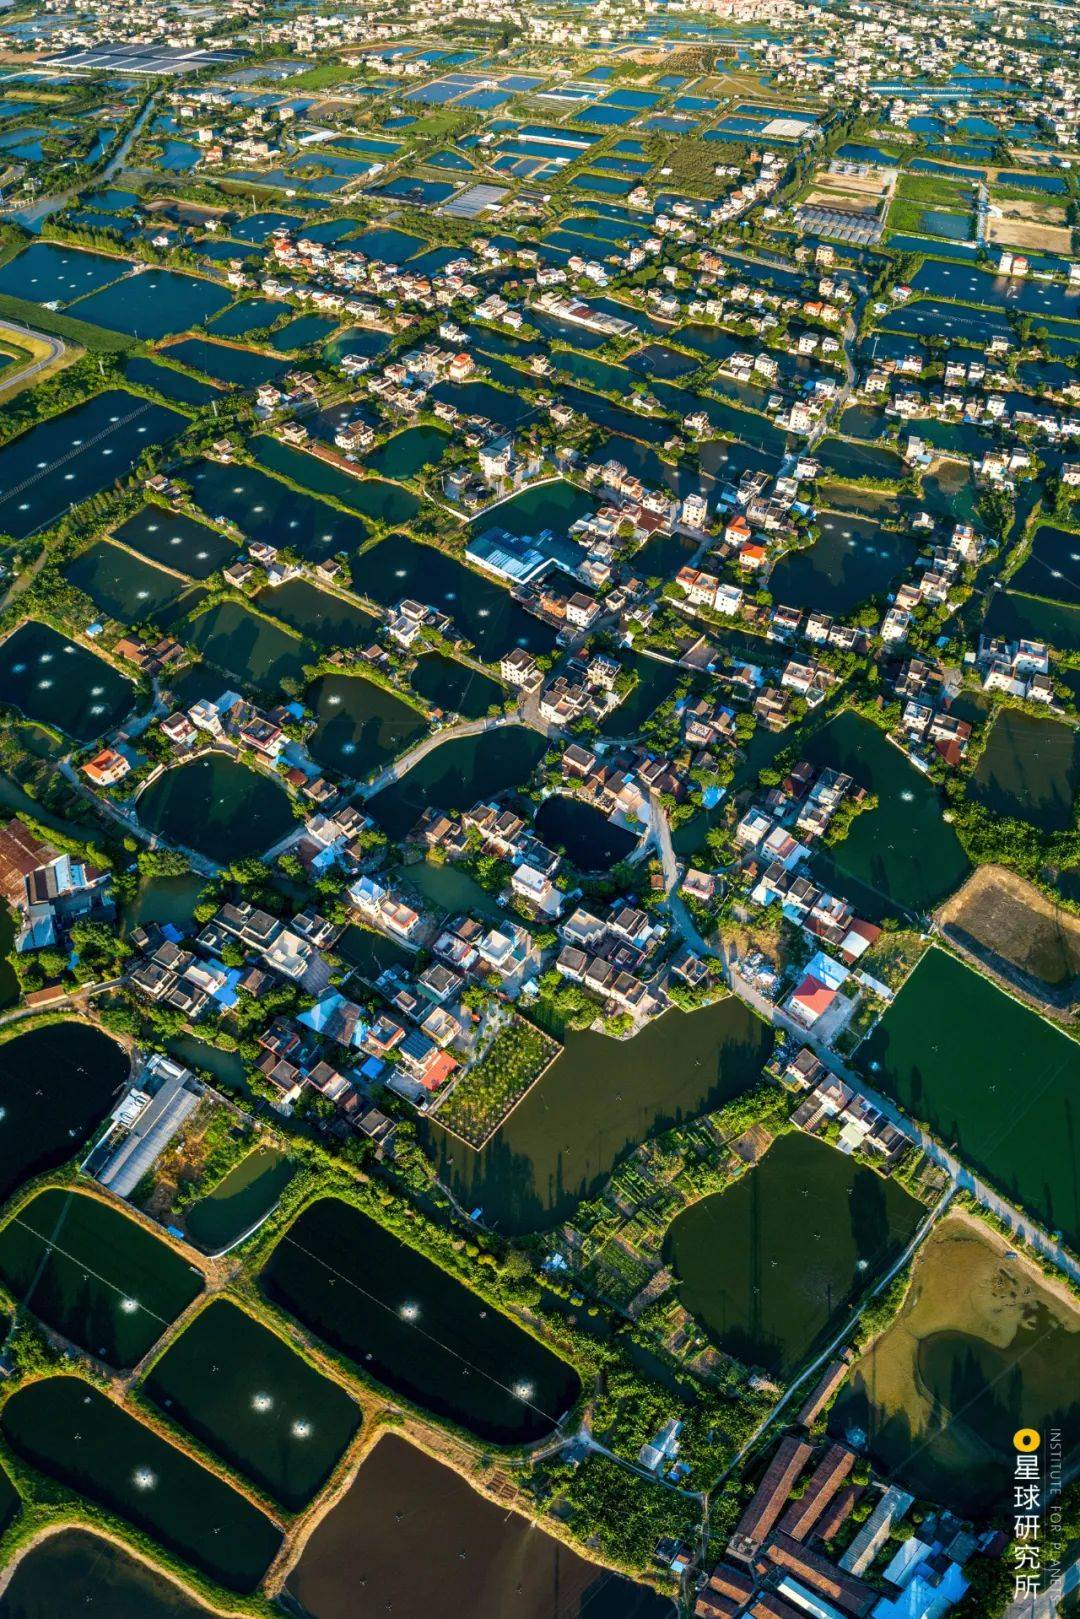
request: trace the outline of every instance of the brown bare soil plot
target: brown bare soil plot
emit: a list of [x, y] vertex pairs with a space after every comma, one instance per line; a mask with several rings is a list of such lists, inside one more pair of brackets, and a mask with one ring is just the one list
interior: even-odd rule
[[937, 920], [948, 938], [1016, 989], [1056, 1011], [1071, 1007], [1080, 997], [1080, 919], [1056, 905], [1031, 884], [1001, 866], [987, 865], [978, 868], [957, 892], [938, 909]]

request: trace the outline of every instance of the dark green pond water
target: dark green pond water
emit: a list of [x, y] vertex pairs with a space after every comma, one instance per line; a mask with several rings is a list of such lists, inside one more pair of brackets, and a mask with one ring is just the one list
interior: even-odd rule
[[182, 1426], [289, 1509], [300, 1510], [321, 1487], [360, 1425], [360, 1409], [341, 1387], [319, 1373], [280, 1338], [228, 1300], [213, 1300], [157, 1361], [144, 1385], [147, 1396]]
[[818, 1342], [836, 1329], [854, 1300], [889, 1266], [911, 1235], [923, 1211], [903, 1187], [800, 1131], [780, 1137], [760, 1162], [726, 1190], [698, 1201], [678, 1216], [668, 1232], [664, 1257], [676, 1270], [680, 1300], [722, 1349], [748, 1364], [787, 1378]]
[[769, 587], [777, 602], [806, 609], [819, 609], [841, 617], [870, 597], [884, 593], [897, 576], [907, 571], [917, 552], [908, 536], [887, 531], [871, 519], [846, 513], [822, 512], [817, 519], [821, 537], [809, 548], [788, 554], [773, 571]]
[[50, 1327], [116, 1368], [134, 1366], [203, 1287], [202, 1275], [170, 1247], [127, 1216], [93, 1197], [55, 1188], [40, 1192], [0, 1230], [0, 1277], [9, 1291]]
[[197, 580], [203, 580], [233, 560], [237, 554], [236, 546], [217, 531], [181, 512], [173, 512], [149, 503], [114, 531], [115, 539], [153, 562], [162, 563]]
[[359, 515], [389, 525], [408, 524], [421, 508], [417, 497], [407, 490], [376, 477], [357, 477], [307, 452], [296, 449], [266, 435], [260, 435], [252, 440], [251, 448], [261, 466], [274, 473], [279, 473], [318, 495], [329, 495]]
[[592, 805], [561, 794], [553, 794], [540, 805], [535, 818], [536, 834], [552, 849], [565, 852], [572, 864], [582, 871], [606, 871], [629, 854], [639, 841], [632, 833], [616, 825]]
[[134, 685], [102, 659], [37, 620], [27, 620], [0, 645], [0, 702], [16, 707], [31, 720], [56, 727], [81, 742], [90, 741], [118, 723], [135, 705]]
[[363, 778], [422, 738], [429, 730], [425, 716], [388, 689], [359, 675], [327, 675], [318, 680], [307, 695], [307, 705], [315, 714], [318, 726], [306, 743], [313, 758], [325, 768], [352, 778]]
[[233, 295], [217, 283], [166, 269], [150, 269], [80, 299], [69, 308], [73, 318], [131, 335], [148, 342], [201, 325], [230, 304]]
[[386, 1434], [366, 1458], [351, 1488], [315, 1529], [287, 1583], [287, 1591], [313, 1619], [367, 1619], [388, 1609], [404, 1619], [578, 1619], [674, 1619], [674, 1606], [659, 1594], [595, 1565], [516, 1514], [476, 1493], [464, 1478], [394, 1434]]
[[432, 652], [420, 656], [409, 679], [413, 689], [432, 706], [471, 719], [482, 717], [494, 706], [501, 706], [507, 692], [501, 683], [442, 653]]
[[969, 796], [996, 814], [1027, 820], [1044, 832], [1062, 831], [1072, 825], [1074, 801], [1080, 782], [1080, 733], [1072, 725], [1005, 707], [996, 716], [984, 750], [968, 787]]
[[280, 377], [288, 367], [284, 359], [267, 355], [245, 348], [198, 338], [190, 338], [171, 345], [165, 352], [171, 358], [217, 381], [232, 384], [242, 388], [252, 388]]
[[129, 1072], [128, 1058], [122, 1048], [97, 1028], [68, 1019], [22, 1034], [0, 1045], [0, 1198], [6, 1198], [16, 1187], [37, 1174], [66, 1162], [80, 1150], [108, 1112]]
[[1028, 557], [1010, 580], [1012, 585], [1018, 591], [1074, 606], [1080, 604], [1080, 536], [1056, 527], [1045, 526], [1038, 529]]
[[165, 838], [193, 847], [210, 859], [225, 863], [264, 851], [278, 842], [295, 822], [285, 789], [275, 781], [216, 751], [193, 761], [168, 768], [139, 796], [138, 815], [141, 824]]
[[526, 782], [546, 750], [545, 738], [524, 726], [511, 725], [474, 736], [451, 739], [424, 757], [404, 777], [374, 796], [366, 807], [392, 839], [403, 838], [415, 824], [422, 810], [429, 804], [447, 810], [466, 810], [480, 799]]
[[273, 1147], [256, 1147], [237, 1164], [205, 1195], [189, 1206], [184, 1217], [189, 1239], [205, 1252], [217, 1255], [247, 1234], [276, 1204], [295, 1171], [295, 1166], [285, 1153]]
[[1080, 1239], [1080, 1150], [1076, 1118], [1080, 1068], [1080, 1047], [1033, 1012], [943, 951], [930, 949], [858, 1055], [872, 1082], [957, 1150], [964, 1161], [989, 1178], [1011, 1200], [1028, 1207], [1050, 1231], [1060, 1230], [1073, 1247]]
[[85, 592], [102, 612], [126, 625], [152, 619], [174, 603], [187, 586], [186, 582], [146, 562], [106, 540], [102, 539], [63, 568], [64, 576], [75, 586]]
[[943, 806], [936, 788], [920, 774], [874, 724], [848, 709], [800, 744], [801, 755], [820, 767], [827, 766], [850, 773], [856, 783], [878, 796], [878, 808], [857, 815], [845, 840], [815, 855], [813, 865], [820, 881], [831, 884], [872, 921], [900, 911], [925, 912], [960, 884], [970, 866], [953, 828], [943, 818]]
[[983, 625], [983, 634], [990, 636], [1001, 636], [1014, 640], [1026, 638], [1046, 641], [1052, 648], [1064, 652], [1080, 652], [1080, 609], [1008, 591], [995, 593]]
[[[369, 532], [359, 519], [299, 491], [255, 467], [204, 460], [196, 465], [186, 476], [193, 487], [195, 500], [211, 519], [230, 521], [248, 538], [292, 549], [308, 561], [319, 561], [341, 552], [351, 553], [364, 543]], [[303, 461], [322, 467], [312, 456], [302, 455]]]
[[24, 1386], [5, 1404], [0, 1423], [5, 1438], [18, 1455], [35, 1467], [123, 1517], [230, 1590], [251, 1591], [262, 1576], [280, 1545], [281, 1532], [239, 1493], [79, 1377], [59, 1375]]
[[408, 479], [427, 466], [435, 463], [444, 455], [450, 441], [450, 435], [441, 427], [425, 424], [404, 429], [373, 450], [366, 460], [365, 466], [372, 473], [392, 479]]
[[203, 659], [238, 684], [277, 696], [284, 679], [299, 679], [306, 659], [304, 645], [298, 638], [234, 601], [226, 600], [197, 616], [183, 635], [184, 639], [202, 654]]
[[333, 1198], [323, 1198], [308, 1207], [279, 1242], [261, 1276], [269, 1297], [380, 1382], [433, 1413], [459, 1423], [482, 1440], [501, 1445], [527, 1444], [550, 1432], [575, 1401], [581, 1388], [575, 1372], [524, 1330], [431, 1261], [354, 1208]]
[[375, 638], [377, 619], [362, 607], [321, 589], [304, 579], [294, 578], [279, 586], [259, 592], [257, 603], [262, 612], [280, 620], [313, 642], [327, 648], [341, 647], [353, 649], [369, 645]]
[[105, 1614], [108, 1619], [210, 1619], [210, 1611], [189, 1600], [176, 1586], [112, 1543], [79, 1529], [68, 1529], [47, 1538], [22, 1559], [0, 1602], [0, 1619], [66, 1619], [85, 1608]]
[[491, 661], [518, 644], [536, 653], [548, 652], [554, 644], [554, 631], [514, 602], [507, 589], [476, 573], [442, 551], [402, 535], [393, 535], [370, 548], [354, 560], [352, 572], [356, 588], [372, 600], [391, 607], [405, 597], [415, 598], [450, 616], [456, 629], [473, 644], [479, 659]]
[[649, 1137], [720, 1105], [755, 1084], [772, 1045], [771, 1032], [737, 999], [731, 997], [689, 1015], [673, 1009], [628, 1042], [589, 1032], [568, 1032], [563, 1054], [510, 1116], [493, 1140], [480, 1152], [471, 1152], [432, 1121], [423, 1131], [442, 1178], [449, 1183], [466, 1208], [482, 1207], [486, 1223], [511, 1235], [548, 1228], [568, 1218], [582, 1199], [597, 1194], [620, 1158]]

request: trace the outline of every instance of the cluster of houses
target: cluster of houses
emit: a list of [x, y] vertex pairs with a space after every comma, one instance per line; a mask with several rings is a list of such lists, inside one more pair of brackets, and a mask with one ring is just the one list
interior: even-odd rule
[[17, 816], [0, 827], [0, 895], [15, 918], [15, 948], [18, 953], [65, 946], [72, 926], [79, 921], [111, 921], [116, 914], [110, 873], [97, 868], [80, 857], [59, 851], [44, 841]]
[[[815, 1444], [808, 1430], [849, 1368], [841, 1360], [830, 1365], [800, 1412], [794, 1430], [779, 1441], [729, 1541], [726, 1556], [697, 1580], [693, 1619], [911, 1619], [942, 1619], [967, 1591], [971, 1582], [964, 1569], [976, 1555], [1001, 1556], [1005, 1538], [997, 1532], [974, 1533], [945, 1509], [929, 1514], [913, 1533], [905, 1521], [915, 1499], [897, 1486], [855, 1482], [857, 1455], [846, 1443], [830, 1440]], [[878, 1574], [876, 1565], [892, 1540], [894, 1548]], [[856, 1509], [863, 1515], [857, 1531], [850, 1533]]]

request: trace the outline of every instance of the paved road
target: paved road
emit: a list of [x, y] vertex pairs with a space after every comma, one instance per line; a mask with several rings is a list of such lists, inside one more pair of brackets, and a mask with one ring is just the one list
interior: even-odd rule
[[31, 337], [47, 345], [49, 352], [38, 360], [32, 362], [3, 381], [2, 389], [5, 394], [17, 385], [34, 376], [61, 358], [67, 350], [62, 338], [56, 335], [38, 331], [26, 325], [0, 318], [0, 331], [6, 331], [15, 339]]
[[359, 789], [359, 796], [364, 799], [370, 798], [411, 771], [422, 759], [437, 748], [452, 740], [485, 733], [505, 726], [523, 723], [521, 714], [516, 710], [512, 713], [486, 717], [471, 721], [464, 721], [427, 735], [412, 748], [390, 763], [372, 779]]

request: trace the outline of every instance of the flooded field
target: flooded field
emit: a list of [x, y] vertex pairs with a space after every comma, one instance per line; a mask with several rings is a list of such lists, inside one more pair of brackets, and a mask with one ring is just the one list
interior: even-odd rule
[[565, 853], [574, 866], [583, 871], [606, 871], [630, 854], [639, 841], [634, 834], [616, 825], [592, 805], [562, 794], [554, 794], [544, 800], [535, 817], [536, 833], [549, 847]]
[[143, 450], [165, 442], [187, 424], [186, 416], [123, 390], [113, 388], [36, 425], [0, 448], [0, 528], [19, 539], [56, 520], [72, 507], [129, 474]]
[[280, 1546], [281, 1532], [239, 1493], [80, 1378], [60, 1374], [24, 1386], [4, 1405], [0, 1428], [15, 1452], [38, 1470], [105, 1506], [229, 1589], [250, 1592], [262, 1576]]
[[897, 1318], [856, 1364], [831, 1413], [829, 1430], [840, 1436], [867, 1436], [873, 1459], [912, 1491], [977, 1514], [1002, 1509], [1011, 1504], [1012, 1435], [1019, 1426], [1062, 1427], [1065, 1457], [1074, 1457], [1080, 1421], [1080, 1315], [1020, 1260], [1008, 1258], [1004, 1242], [979, 1224], [953, 1214], [936, 1229], [917, 1258], [907, 1298]]
[[847, 710], [814, 735], [800, 740], [800, 753], [813, 763], [849, 772], [856, 784], [877, 795], [878, 808], [857, 815], [845, 840], [815, 854], [813, 866], [821, 881], [831, 883], [874, 921], [902, 910], [922, 913], [954, 889], [968, 873], [968, 861], [954, 830], [944, 819], [941, 796], [874, 724]]
[[524, 726], [511, 725], [474, 736], [454, 738], [429, 753], [399, 781], [382, 790], [369, 801], [369, 812], [391, 838], [400, 839], [412, 829], [424, 808], [430, 805], [446, 810], [470, 808], [477, 800], [526, 782], [546, 750], [545, 738]]
[[169, 767], [138, 798], [139, 823], [169, 840], [185, 844], [210, 858], [224, 863], [264, 851], [279, 841], [294, 823], [288, 796], [280, 783], [216, 751], [193, 761]]
[[104, 1612], [108, 1619], [210, 1619], [210, 1611], [190, 1600], [174, 1585], [111, 1542], [82, 1530], [68, 1529], [47, 1538], [22, 1558], [0, 1601], [0, 1619], [64, 1619], [85, 1607]]
[[0, 1230], [0, 1278], [9, 1291], [45, 1324], [114, 1367], [131, 1368], [147, 1353], [167, 1326], [191, 1303], [203, 1286], [203, 1276], [176, 1251], [123, 1213], [92, 1196], [55, 1188], [40, 1192]]
[[0, 1135], [0, 1198], [6, 1198], [16, 1187], [37, 1174], [66, 1162], [80, 1150], [107, 1114], [129, 1072], [129, 1061], [122, 1047], [94, 1027], [74, 1020], [63, 1020], [17, 1036], [0, 1045], [0, 1113], [4, 1127]]
[[0, 645], [0, 703], [10, 704], [32, 720], [60, 729], [79, 742], [88, 742], [116, 724], [135, 706], [135, 688], [106, 661], [39, 621], [29, 619]]
[[323, 1484], [360, 1425], [360, 1410], [343, 1388], [322, 1375], [275, 1334], [228, 1300], [213, 1300], [156, 1362], [144, 1386], [146, 1395], [169, 1416], [290, 1510], [301, 1509]]
[[996, 814], [1026, 820], [1046, 833], [1064, 830], [1072, 825], [1074, 798], [1080, 786], [1080, 732], [1073, 725], [1004, 707], [997, 714], [983, 752], [968, 787], [969, 797]]
[[295, 1166], [285, 1153], [270, 1147], [256, 1147], [205, 1195], [192, 1204], [186, 1212], [185, 1225], [190, 1240], [207, 1254], [219, 1254], [244, 1237], [276, 1204], [295, 1171]]
[[114, 539], [151, 561], [166, 565], [196, 580], [203, 580], [233, 560], [237, 554], [235, 544], [207, 525], [196, 521], [182, 512], [172, 512], [154, 505], [147, 505], [114, 531]]
[[755, 1083], [771, 1048], [771, 1033], [739, 1000], [730, 997], [689, 1015], [674, 1008], [627, 1042], [590, 1032], [567, 1032], [563, 1054], [510, 1116], [493, 1140], [481, 1152], [472, 1152], [431, 1122], [426, 1127], [427, 1144], [441, 1175], [467, 1208], [482, 1207], [485, 1222], [510, 1236], [549, 1227], [569, 1218], [582, 1198], [596, 1195], [620, 1158], [650, 1136], [720, 1105]]
[[464, 1478], [392, 1433], [381, 1437], [348, 1492], [314, 1531], [285, 1589], [312, 1619], [377, 1619], [387, 1608], [408, 1619], [507, 1619], [644, 1619], [674, 1619], [674, 1606], [655, 1592], [593, 1564], [514, 1513], [476, 1493]]
[[322, 766], [349, 777], [362, 778], [402, 752], [428, 732], [426, 717], [395, 693], [361, 675], [326, 675], [316, 682], [306, 698], [315, 715], [318, 726], [307, 742], [312, 757]]
[[461, 1424], [481, 1440], [501, 1445], [525, 1445], [549, 1433], [574, 1403], [581, 1389], [575, 1372], [527, 1332], [442, 1269], [353, 1207], [328, 1196], [307, 1207], [282, 1238], [261, 1275], [267, 1296], [335, 1348], [349, 1356], [363, 1372], [433, 1413]]
[[1008, 1198], [1030, 1209], [1050, 1231], [1060, 1230], [1074, 1247], [1080, 1239], [1080, 1160], [1073, 1127], [1073, 1112], [1080, 1075], [1080, 1046], [1032, 1012], [940, 949], [929, 950], [867, 1042], [860, 1049], [860, 1060], [875, 1085], [896, 1099], [914, 1117], [925, 1122], [969, 1164], [989, 1178]]
[[677, 1274], [680, 1300], [721, 1348], [748, 1364], [786, 1378], [830, 1331], [835, 1331], [856, 1298], [887, 1268], [913, 1233], [922, 1212], [919, 1204], [899, 1186], [821, 1141], [797, 1131], [781, 1137], [758, 1164], [727, 1189], [691, 1205], [671, 1224], [665, 1255]]

